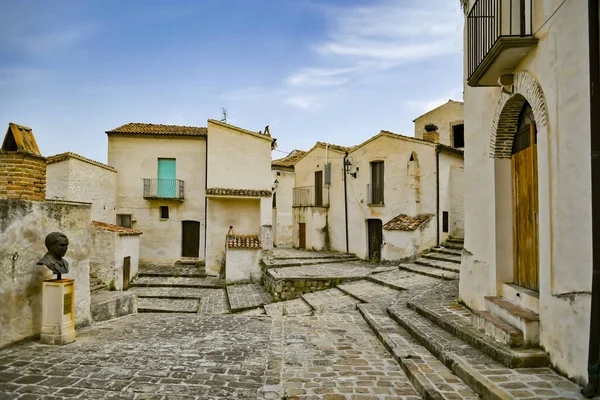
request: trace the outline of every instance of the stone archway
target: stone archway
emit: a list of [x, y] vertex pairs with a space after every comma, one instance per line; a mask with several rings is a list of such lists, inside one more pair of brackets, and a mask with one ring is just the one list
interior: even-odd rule
[[546, 104], [543, 92], [540, 85], [533, 75], [525, 71], [521, 71], [514, 75], [514, 83], [512, 87], [512, 95], [503, 92], [497, 106], [490, 134], [490, 158], [510, 158], [513, 140], [517, 130], [517, 124], [519, 115], [526, 101], [531, 105], [539, 135], [542, 137], [547, 137], [547, 130], [548, 120]]

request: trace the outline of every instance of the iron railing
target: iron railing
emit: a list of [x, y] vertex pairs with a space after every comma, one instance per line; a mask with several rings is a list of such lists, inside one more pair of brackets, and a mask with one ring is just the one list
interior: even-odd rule
[[505, 37], [532, 37], [533, 15], [533, 0], [476, 0], [467, 17], [467, 30], [468, 74], [469, 78], [473, 75], [499, 39]]
[[144, 184], [143, 191], [143, 197], [146, 199], [169, 199], [184, 200], [184, 181], [177, 179], [152, 179], [146, 178], [142, 180]]
[[383, 183], [379, 184], [367, 184], [368, 201], [368, 205], [384, 205], [384, 184]]
[[296, 207], [306, 206], [315, 207], [329, 207], [329, 188], [324, 186], [318, 187], [306, 186], [304, 187], [297, 187], [293, 188], [293, 206]]

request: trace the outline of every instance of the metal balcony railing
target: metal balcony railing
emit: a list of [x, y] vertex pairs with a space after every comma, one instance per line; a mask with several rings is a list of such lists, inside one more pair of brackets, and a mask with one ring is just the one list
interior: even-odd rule
[[146, 199], [165, 199], [184, 200], [184, 181], [177, 179], [150, 179], [146, 178], [142, 180], [144, 184], [143, 191], [143, 197]]
[[329, 207], [329, 188], [324, 186], [320, 187], [306, 186], [304, 187], [297, 187], [293, 188], [293, 206], [296, 207], [306, 206], [311, 207]]
[[467, 30], [468, 74], [469, 78], [473, 75], [497, 42], [503, 37], [532, 37], [533, 18], [532, 7], [533, 0], [476, 0], [467, 17]]
[[368, 201], [368, 205], [384, 205], [384, 184], [367, 184]]

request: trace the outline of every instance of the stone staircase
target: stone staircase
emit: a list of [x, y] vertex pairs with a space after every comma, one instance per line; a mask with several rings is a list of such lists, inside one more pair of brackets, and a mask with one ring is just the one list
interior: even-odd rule
[[438, 247], [433, 248], [412, 263], [404, 263], [399, 265], [400, 269], [411, 272], [428, 276], [439, 279], [448, 280], [458, 280], [460, 271], [461, 254], [464, 243], [462, 239], [453, 239], [451, 238]]

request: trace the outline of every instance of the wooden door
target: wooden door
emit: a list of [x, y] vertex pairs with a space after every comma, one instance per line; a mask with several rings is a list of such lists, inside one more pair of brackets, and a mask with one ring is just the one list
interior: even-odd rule
[[382, 232], [382, 221], [378, 219], [368, 219], [368, 245], [369, 259], [379, 262], [381, 259], [381, 249], [383, 241]]
[[322, 206], [323, 204], [323, 172], [321, 171], [315, 171], [315, 187], [314, 196], [315, 194], [314, 205], [317, 206]]
[[532, 120], [529, 125], [520, 130], [516, 135], [511, 158], [513, 183], [513, 233], [514, 255], [514, 275], [516, 284], [537, 291], [539, 287], [538, 230], [538, 187], [537, 183], [538, 173], [536, 134], [535, 124]]
[[130, 278], [130, 274], [131, 256], [126, 256], [128, 257], [124, 257], [123, 264], [123, 290], [127, 290], [129, 286]]
[[199, 256], [200, 227], [200, 222], [196, 221], [182, 221], [182, 257], [189, 257], [198, 258]]
[[299, 248], [301, 249], [305, 249], [306, 247], [306, 224], [304, 223], [299, 223]]

